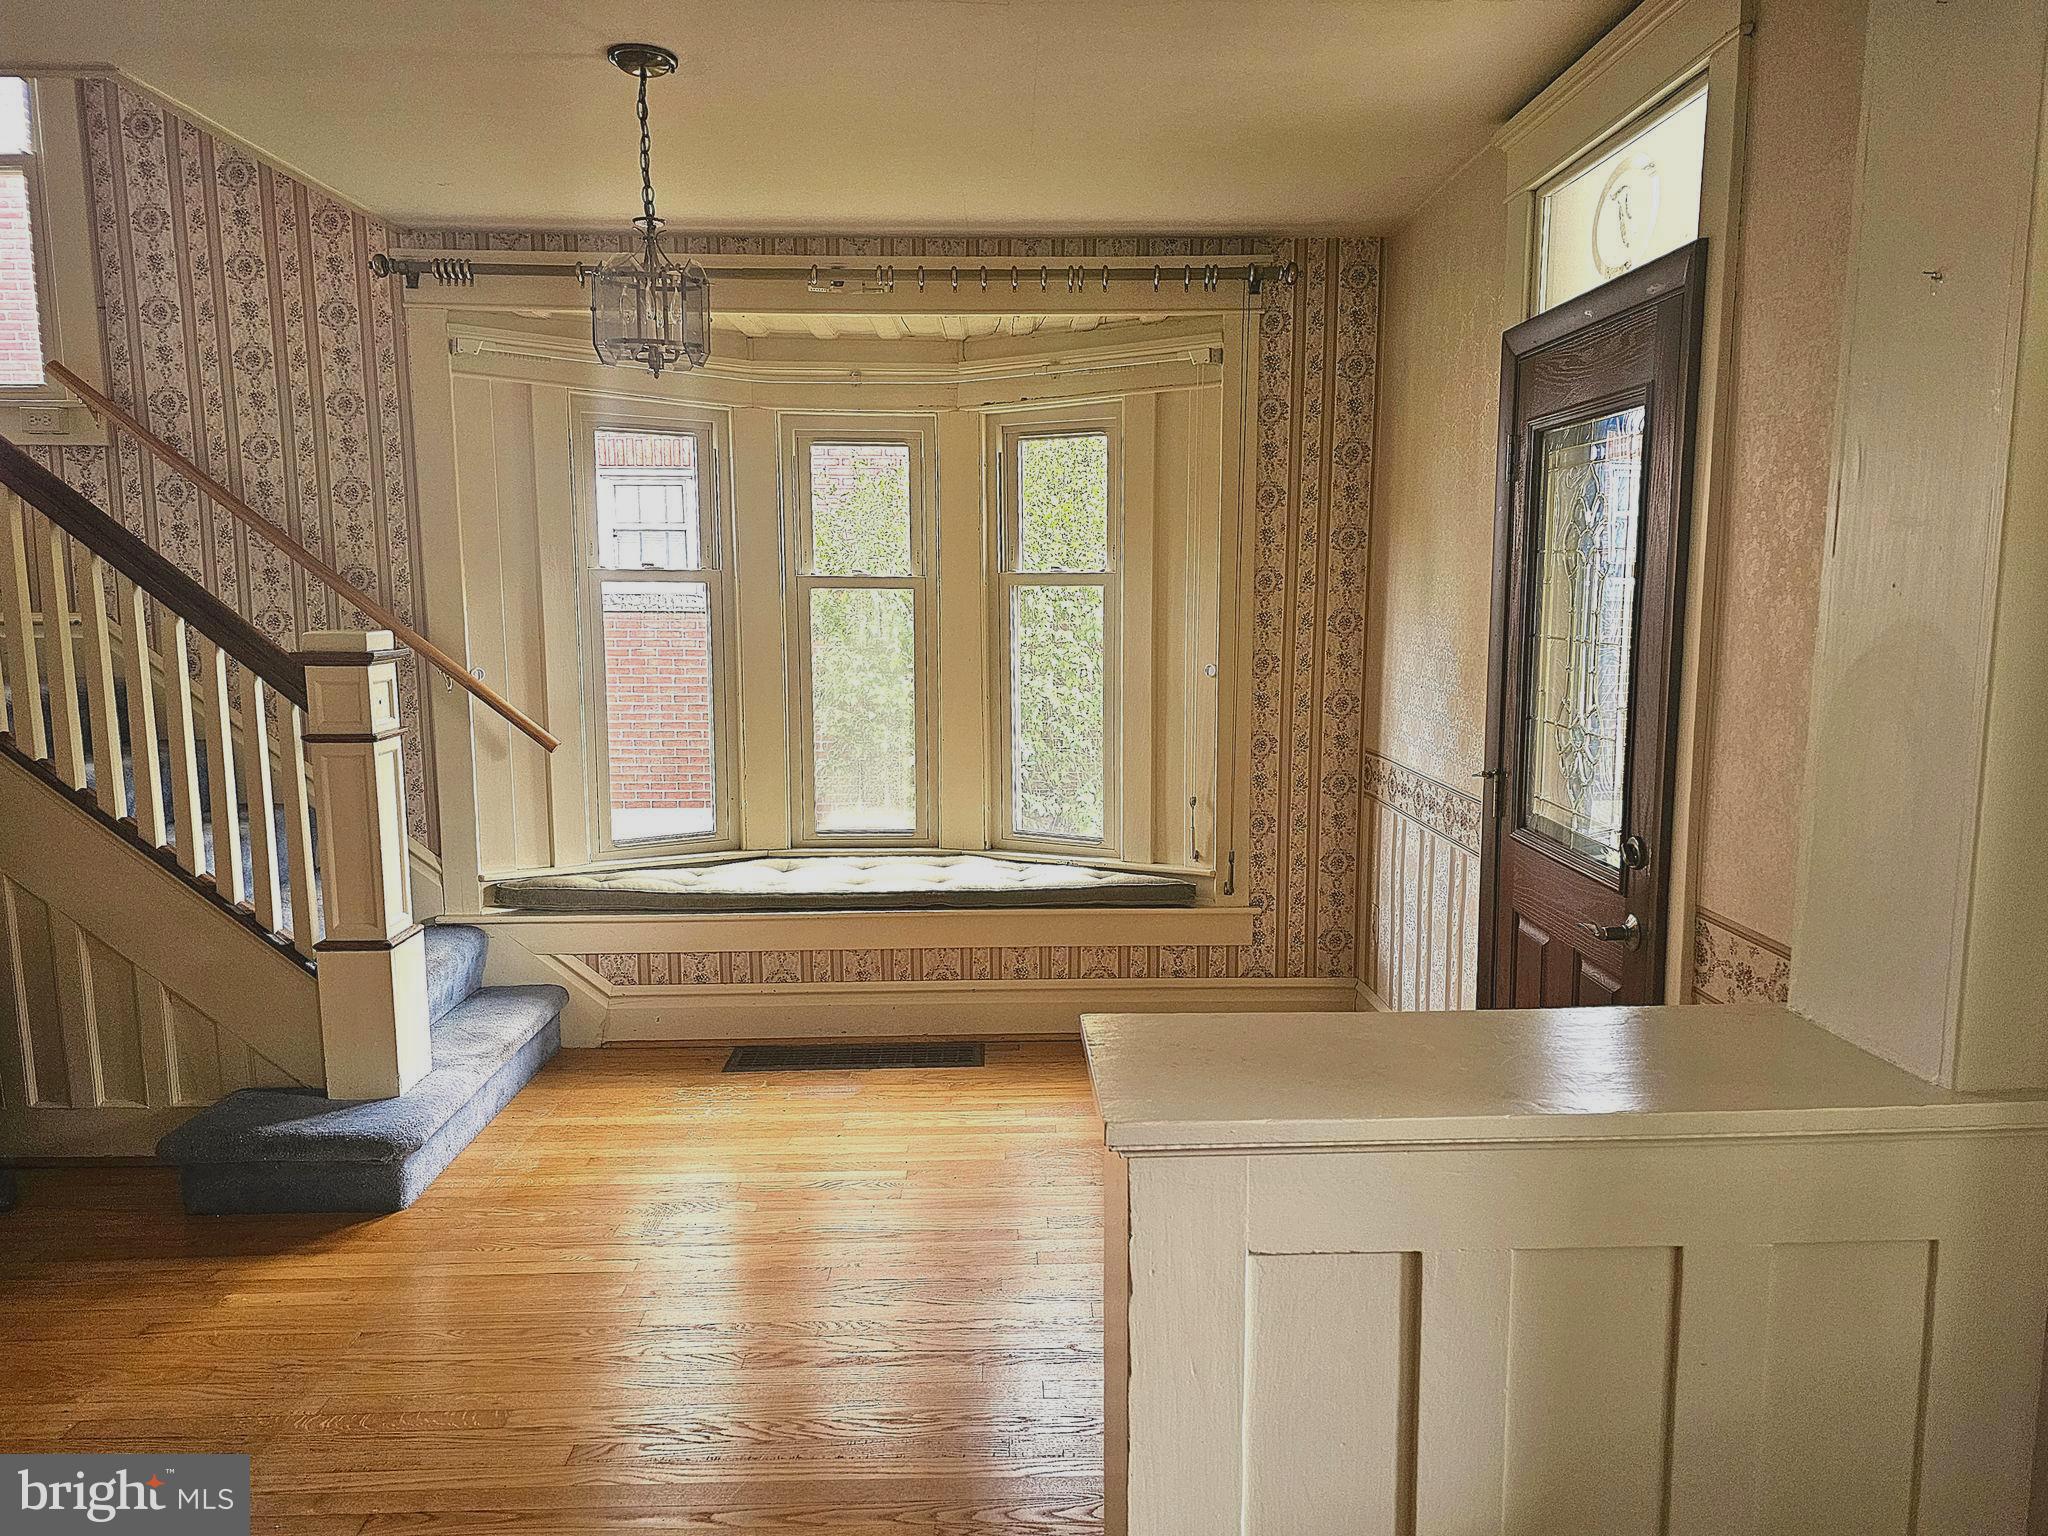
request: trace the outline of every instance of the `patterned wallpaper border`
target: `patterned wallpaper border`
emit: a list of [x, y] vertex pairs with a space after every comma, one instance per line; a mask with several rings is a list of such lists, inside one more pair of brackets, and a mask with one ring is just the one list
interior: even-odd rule
[[1788, 1001], [1791, 957], [1790, 948], [1702, 908], [1696, 911], [1692, 992], [1696, 1001], [1710, 1003], [1767, 1002], [1783, 1005]]
[[1364, 755], [1364, 790], [1367, 795], [1402, 812], [1436, 835], [1444, 837], [1469, 854], [1478, 854], [1482, 804], [1481, 799], [1368, 750]]
[[1033, 981], [1159, 979], [1225, 979], [1233, 976], [1231, 947], [1188, 945], [971, 947], [742, 951], [691, 953], [626, 952], [580, 954], [574, 957], [613, 986], [627, 989], [676, 986], [949, 982], [993, 980]]

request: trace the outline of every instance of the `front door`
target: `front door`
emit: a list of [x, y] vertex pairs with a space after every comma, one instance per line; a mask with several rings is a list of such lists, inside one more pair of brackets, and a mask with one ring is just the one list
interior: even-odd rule
[[1523, 1007], [1662, 1002], [1675, 745], [1705, 246], [1702, 240], [1511, 329], [1504, 337], [1479, 986], [1480, 1006]]

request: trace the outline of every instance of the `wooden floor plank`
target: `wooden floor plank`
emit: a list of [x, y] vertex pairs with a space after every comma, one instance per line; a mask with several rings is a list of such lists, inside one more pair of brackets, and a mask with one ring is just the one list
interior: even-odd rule
[[1100, 1528], [1100, 1135], [1077, 1046], [994, 1043], [985, 1069], [814, 1074], [721, 1074], [723, 1051], [658, 1047], [567, 1053], [541, 1073], [411, 1211], [387, 1218], [187, 1218], [170, 1173], [153, 1169], [26, 1170], [0, 1255], [0, 1436], [12, 1450], [245, 1450], [253, 1457], [255, 1530], [279, 1536], [648, 1532], [1081, 1532]]

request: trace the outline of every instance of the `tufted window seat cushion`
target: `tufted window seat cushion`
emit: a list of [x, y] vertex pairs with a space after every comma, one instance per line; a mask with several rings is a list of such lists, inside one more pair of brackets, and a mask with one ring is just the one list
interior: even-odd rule
[[643, 867], [533, 876], [495, 882], [495, 901], [500, 907], [550, 913], [756, 913], [1010, 908], [1168, 906], [1192, 904], [1198, 892], [1191, 881], [1177, 877], [1100, 869], [1084, 865], [1004, 859], [980, 854], [867, 854], [842, 856], [750, 857], [719, 863]]

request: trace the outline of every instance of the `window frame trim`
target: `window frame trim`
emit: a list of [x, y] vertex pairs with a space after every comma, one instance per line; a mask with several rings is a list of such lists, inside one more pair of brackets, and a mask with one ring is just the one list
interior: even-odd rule
[[[738, 746], [734, 542], [730, 511], [729, 430], [720, 411], [689, 407], [657, 408], [648, 402], [586, 397], [574, 407], [571, 451], [579, 653], [585, 700], [587, 797], [592, 811], [591, 848], [595, 860], [607, 864], [662, 855], [729, 853], [741, 847], [737, 803]], [[713, 761], [713, 827], [711, 833], [619, 842], [613, 832], [610, 780], [609, 681], [604, 663], [602, 585], [620, 580], [705, 585], [710, 611]], [[711, 562], [691, 570], [621, 570], [597, 564], [596, 433], [607, 430], [655, 432], [696, 437], [699, 481], [700, 555]]]
[[[990, 726], [989, 843], [990, 849], [1123, 863], [1125, 838], [1122, 772], [1125, 703], [1132, 681], [1126, 678], [1123, 617], [1126, 492], [1124, 398], [1114, 397], [991, 414], [996, 496], [987, 564], [990, 674], [986, 682]], [[1012, 635], [1014, 593], [1022, 586], [1075, 586], [1098, 585], [1104, 591], [1103, 618], [1103, 836], [1094, 840], [1061, 838], [1017, 830]], [[1021, 512], [1017, 478], [1020, 443], [1028, 439], [1098, 434], [1108, 438], [1107, 568], [1098, 572], [1026, 572], [1015, 570]], [[1138, 695], [1149, 698], [1149, 679], [1139, 679]]]
[[[844, 414], [781, 411], [778, 418], [784, 530], [785, 677], [788, 685], [787, 774], [790, 813], [789, 848], [894, 850], [938, 847], [939, 793], [937, 726], [939, 717], [938, 576], [940, 560], [937, 418], [919, 413]], [[913, 593], [915, 777], [916, 810], [912, 829], [823, 831], [816, 826], [815, 733], [810, 627], [812, 591], [829, 590], [907, 590]], [[910, 575], [814, 575], [806, 569], [812, 542], [810, 455], [815, 444], [904, 446], [910, 453]]]
[[[40, 344], [44, 362], [63, 361], [95, 388], [105, 388], [101, 328], [79, 89], [79, 71], [0, 70], [27, 83], [31, 142], [28, 153], [0, 155], [0, 164], [21, 169], [26, 181]], [[0, 433], [30, 445], [104, 445], [104, 432], [71, 392], [45, 378], [40, 383], [0, 384]], [[31, 430], [27, 412], [58, 411], [56, 426]]]

